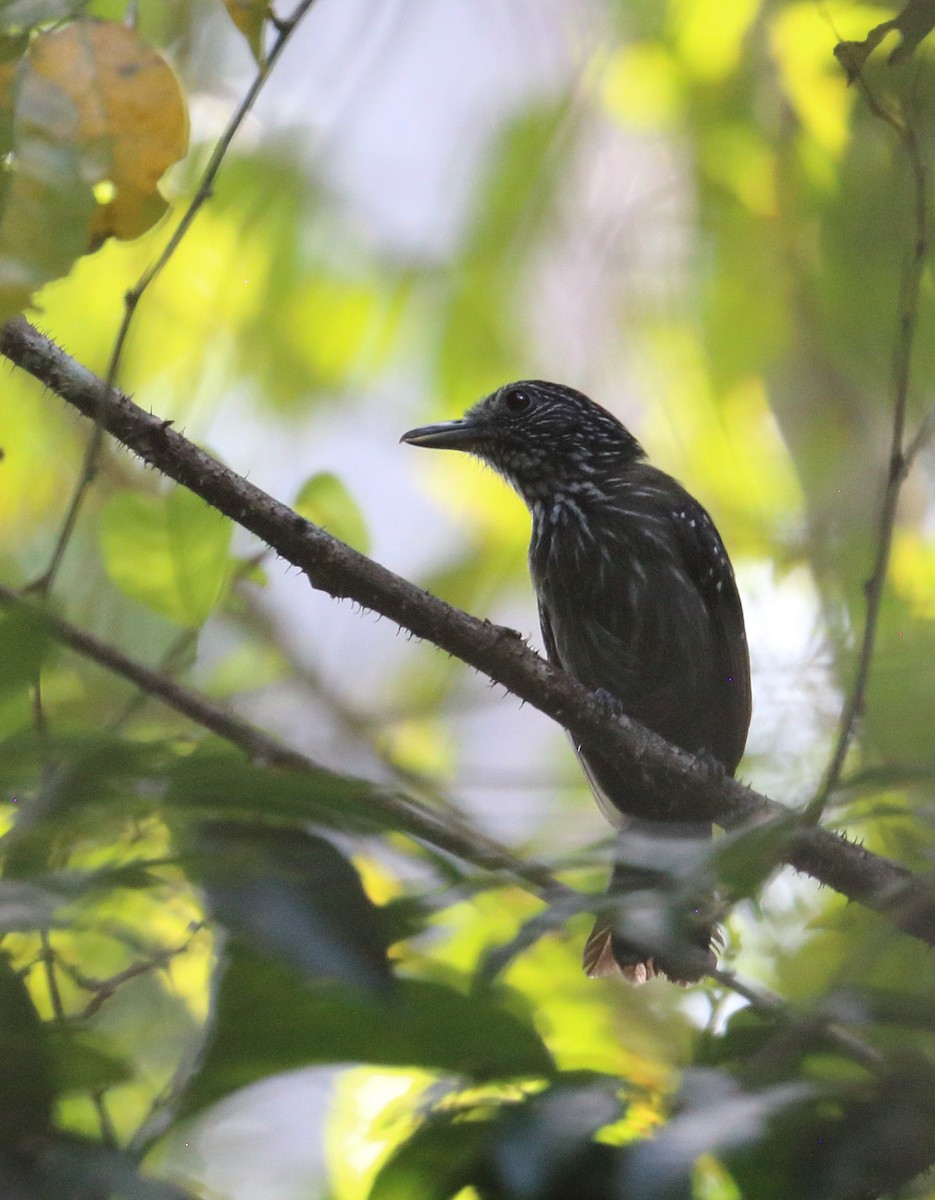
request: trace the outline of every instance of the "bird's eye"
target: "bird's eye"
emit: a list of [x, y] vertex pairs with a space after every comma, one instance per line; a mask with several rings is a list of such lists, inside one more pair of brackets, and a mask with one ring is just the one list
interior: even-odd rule
[[521, 389], [508, 391], [504, 397], [503, 403], [507, 410], [511, 413], [517, 414], [523, 412], [530, 406], [531, 398], [529, 392]]

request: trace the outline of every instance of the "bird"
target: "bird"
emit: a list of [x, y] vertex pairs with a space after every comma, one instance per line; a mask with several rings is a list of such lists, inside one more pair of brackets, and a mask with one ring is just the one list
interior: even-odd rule
[[[728, 553], [708, 512], [677, 480], [649, 463], [640, 442], [612, 413], [573, 387], [541, 380], [522, 380], [504, 385], [468, 410], [462, 418], [409, 430], [399, 440], [412, 446], [466, 451], [494, 469], [520, 496], [532, 515], [528, 562], [547, 659], [599, 694], [613, 712], [622, 712], [686, 752], [702, 757], [714, 771], [734, 775], [744, 751], [752, 706], [749, 656], [742, 605]], [[651, 889], [661, 881], [658, 865], [672, 846], [703, 847], [712, 836], [711, 821], [689, 819], [596, 744], [575, 744], [576, 753], [602, 810], [618, 828], [618, 853], [610, 884], [611, 896]], [[717, 929], [710, 892], [689, 896], [675, 945], [650, 946], [621, 930], [619, 912], [600, 912], [584, 950], [583, 964], [588, 976], [620, 975], [637, 985], [659, 974], [683, 985], [697, 981], [716, 964]]]

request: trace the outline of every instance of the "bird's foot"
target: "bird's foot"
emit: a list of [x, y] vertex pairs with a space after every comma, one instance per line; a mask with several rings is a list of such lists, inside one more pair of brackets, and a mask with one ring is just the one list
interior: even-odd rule
[[598, 688], [594, 690], [594, 695], [608, 716], [615, 717], [625, 715], [624, 706], [617, 696], [603, 688]]
[[723, 762], [703, 746], [696, 753], [696, 757], [704, 770], [709, 782], [714, 783], [719, 782], [727, 773]]

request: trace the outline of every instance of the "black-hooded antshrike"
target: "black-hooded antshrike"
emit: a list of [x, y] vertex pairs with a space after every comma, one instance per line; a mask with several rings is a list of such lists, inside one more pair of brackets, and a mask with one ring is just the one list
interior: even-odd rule
[[[613, 415], [572, 388], [542, 381], [509, 383], [476, 405], [462, 419], [411, 430], [400, 440], [414, 445], [468, 451], [494, 468], [514, 487], [529, 507], [533, 526], [528, 558], [548, 659], [600, 693], [627, 715], [687, 752], [703, 756], [733, 775], [743, 753], [751, 711], [750, 670], [742, 609], [730, 561], [709, 514], [676, 480], [647, 463], [641, 445]], [[584, 952], [584, 968], [594, 976], [620, 971], [634, 983], [662, 972], [682, 983], [698, 978], [713, 963], [711, 910], [699, 899], [686, 923], [693, 958], [675, 953], [673, 958], [626, 940], [616, 930], [613, 914], [599, 916]], [[606, 756], [598, 744], [575, 747], [601, 806], [626, 836], [711, 837], [710, 822], [692, 822]], [[637, 865], [622, 855], [611, 882], [612, 893], [631, 892], [660, 879], [645, 858]]]

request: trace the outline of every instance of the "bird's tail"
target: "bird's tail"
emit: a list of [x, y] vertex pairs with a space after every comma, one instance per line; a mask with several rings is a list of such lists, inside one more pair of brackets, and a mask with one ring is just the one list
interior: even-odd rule
[[[717, 965], [713, 946], [720, 942], [715, 918], [716, 902], [712, 890], [685, 882], [696, 875], [699, 849], [713, 835], [710, 824], [676, 824], [657, 822], [631, 821], [621, 835], [621, 845], [608, 890], [610, 898], [628, 897], [627, 902], [599, 915], [584, 948], [583, 965], [587, 976], [599, 978], [619, 974], [636, 986], [660, 975], [684, 986], [697, 981]], [[674, 903], [665, 903], [667, 893]], [[653, 855], [654, 842], [659, 855]]]

